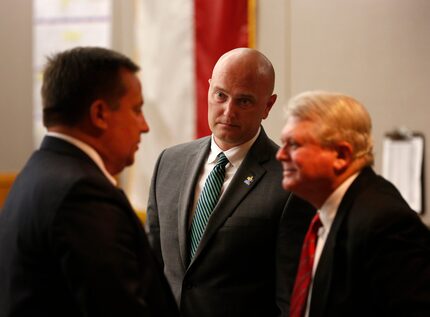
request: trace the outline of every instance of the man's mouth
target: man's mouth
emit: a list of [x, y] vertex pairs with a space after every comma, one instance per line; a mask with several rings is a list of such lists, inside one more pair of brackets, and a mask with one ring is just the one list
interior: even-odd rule
[[285, 176], [286, 175], [296, 172], [296, 168], [290, 167], [287, 167], [283, 168], [283, 172]]
[[218, 125], [220, 125], [224, 127], [238, 127], [238, 125], [232, 123], [222, 122], [218, 122]]

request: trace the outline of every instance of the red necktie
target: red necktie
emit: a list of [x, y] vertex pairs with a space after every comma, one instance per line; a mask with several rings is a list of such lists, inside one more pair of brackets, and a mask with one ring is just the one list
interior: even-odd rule
[[317, 233], [322, 224], [319, 218], [319, 214], [317, 213], [312, 220], [311, 224], [305, 237], [302, 248], [298, 270], [291, 298], [290, 317], [303, 317], [305, 312], [309, 290], [312, 279], [312, 272], [317, 240]]

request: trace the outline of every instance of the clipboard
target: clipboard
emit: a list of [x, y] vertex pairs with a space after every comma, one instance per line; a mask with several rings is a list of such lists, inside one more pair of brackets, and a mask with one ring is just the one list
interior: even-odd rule
[[418, 132], [413, 132], [406, 128], [399, 128], [385, 134], [383, 142], [383, 152], [382, 175], [396, 186], [404, 198], [413, 210], [420, 214], [424, 213], [425, 207], [425, 196], [424, 159], [425, 139], [423, 134]]

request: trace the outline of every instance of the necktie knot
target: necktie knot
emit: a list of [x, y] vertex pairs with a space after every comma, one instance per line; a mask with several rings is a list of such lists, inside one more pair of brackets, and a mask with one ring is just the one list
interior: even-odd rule
[[319, 213], [316, 213], [316, 214], [313, 218], [311, 222], [310, 229], [311, 232], [315, 235], [319, 234], [318, 233], [318, 230], [322, 227], [322, 223], [320, 217], [319, 218]]
[[218, 158], [215, 167], [218, 167], [225, 168], [225, 167], [229, 162], [228, 158], [227, 158], [223, 152], [220, 152], [217, 157]]

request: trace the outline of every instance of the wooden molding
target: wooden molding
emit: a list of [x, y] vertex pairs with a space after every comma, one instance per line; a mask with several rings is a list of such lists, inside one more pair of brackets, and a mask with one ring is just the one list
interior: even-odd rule
[[17, 175], [17, 173], [0, 173], [0, 208], [2, 207], [9, 191]]

